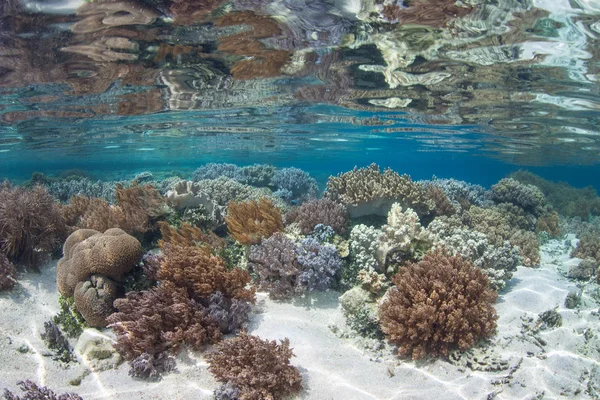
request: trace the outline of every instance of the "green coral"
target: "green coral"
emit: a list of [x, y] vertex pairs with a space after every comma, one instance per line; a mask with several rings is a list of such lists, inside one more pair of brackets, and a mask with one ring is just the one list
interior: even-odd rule
[[79, 336], [87, 326], [83, 317], [75, 308], [74, 301], [74, 297], [68, 297], [59, 296], [59, 300], [60, 312], [51, 320], [56, 324], [61, 326], [64, 333], [69, 337], [74, 338]]

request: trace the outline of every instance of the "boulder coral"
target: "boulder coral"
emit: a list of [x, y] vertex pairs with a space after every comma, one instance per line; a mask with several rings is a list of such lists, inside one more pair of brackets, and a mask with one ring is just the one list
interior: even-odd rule
[[489, 288], [489, 281], [484, 273], [460, 256], [451, 256], [440, 250], [426, 254], [422, 261], [402, 268], [393, 279], [394, 286], [389, 290], [379, 310], [379, 316], [382, 330], [390, 341], [398, 346], [398, 351], [401, 356], [411, 356], [414, 360], [429, 356], [448, 356], [450, 350], [454, 348], [465, 350], [475, 345], [478, 340], [490, 337], [495, 332], [497, 316], [493, 304], [497, 297], [496, 292]]
[[434, 202], [428, 196], [424, 187], [412, 181], [408, 175], [401, 175], [389, 168], [382, 173], [378, 165], [374, 163], [365, 168], [355, 168], [351, 171], [330, 177], [327, 183], [325, 196], [346, 206], [351, 218], [355, 218], [367, 215], [377, 215], [386, 216], [394, 203], [398, 202], [404, 207], [410, 207], [422, 217], [431, 213], [435, 206]]
[[114, 287], [123, 275], [132, 269], [138, 262], [142, 255], [142, 249], [138, 240], [117, 228], [113, 228], [101, 233], [95, 230], [85, 229], [77, 230], [68, 237], [63, 248], [63, 256], [57, 265], [57, 284], [60, 294], [65, 297], [75, 296], [75, 307], [84, 317], [91, 326], [104, 326], [103, 321], [112, 311], [110, 298], [114, 298]]

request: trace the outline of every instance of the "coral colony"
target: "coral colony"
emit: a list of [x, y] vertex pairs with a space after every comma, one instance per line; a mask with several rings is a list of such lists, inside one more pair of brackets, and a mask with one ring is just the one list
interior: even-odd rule
[[[349, 327], [358, 335], [388, 340], [403, 359], [446, 358], [454, 351], [464, 352], [495, 335], [498, 316], [494, 307], [498, 290], [511, 290], [507, 285], [519, 264], [534, 268], [540, 263], [540, 243], [568, 228], [581, 238], [572, 255], [586, 260], [569, 274], [575, 280], [592, 280], [600, 262], [600, 229], [576, 218], [584, 207], [590, 215], [600, 215], [600, 200], [586, 192], [547, 181], [522, 171], [493, 185], [490, 190], [461, 181], [440, 179], [419, 181], [373, 164], [330, 177], [320, 197], [315, 179], [302, 170], [261, 165], [206, 164], [187, 179], [154, 180], [150, 173], [126, 182], [90, 182], [79, 180], [42, 179], [27, 188], [4, 183], [0, 189], [0, 291], [17, 290], [22, 267], [40, 267], [63, 246], [55, 277], [62, 311], [45, 325], [44, 340], [55, 353], [57, 362], [75, 362], [69, 340], [89, 327], [114, 332], [114, 347], [129, 364], [132, 378], [155, 380], [178, 369], [175, 358], [183, 347], [204, 355], [216, 380], [222, 384], [214, 393], [217, 399], [280, 399], [309, 386], [292, 362], [294, 344], [284, 337], [273, 340], [262, 339], [246, 331], [259, 290], [279, 302], [302, 297], [318, 291], [337, 291]], [[76, 394], [55, 395], [53, 391], [28, 380], [18, 383], [27, 399], [80, 399]], [[390, 19], [402, 16], [399, 10], [388, 9]], [[4, 398], [21, 398], [7, 390]], [[237, 73], [246, 73], [241, 61]]]

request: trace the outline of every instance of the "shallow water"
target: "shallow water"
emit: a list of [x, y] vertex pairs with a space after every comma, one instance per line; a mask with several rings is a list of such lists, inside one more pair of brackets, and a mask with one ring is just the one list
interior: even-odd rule
[[[17, 381], [28, 379], [59, 392], [76, 391], [85, 398], [211, 398], [222, 382], [210, 374], [204, 352], [187, 348], [172, 352], [179, 369], [152, 382], [128, 377], [129, 363], [116, 363], [103, 372], [91, 364], [76, 337], [68, 339], [77, 360], [59, 363], [39, 334], [59, 309], [56, 264], [67, 235], [78, 228], [122, 228], [138, 240], [144, 252], [164, 247], [158, 221], [177, 227], [184, 221], [227, 240], [225, 250], [213, 249], [214, 256], [249, 272], [259, 296], [244, 325], [249, 333], [270, 339], [289, 338], [303, 385], [294, 398], [311, 399], [600, 398], [599, 350], [600, 174], [600, 1], [585, 0], [1, 0], [0, 5], [0, 184], [0, 197], [0, 279], [6, 260], [17, 267], [13, 290], [0, 291], [0, 365], [0, 385], [18, 393]], [[474, 264], [495, 280], [491, 265], [514, 262], [494, 304], [498, 317], [496, 332], [469, 351], [415, 361], [398, 355], [398, 344], [355, 330], [339, 297], [362, 286], [355, 273], [360, 270], [380, 273], [386, 289], [399, 269], [422, 261], [421, 247], [446, 246], [459, 235]], [[336, 245], [340, 266], [326, 292], [307, 290], [288, 300], [268, 298], [272, 290], [250, 259], [251, 248], [263, 246], [272, 232], [246, 244], [223, 219], [231, 201], [272, 200], [283, 217], [285, 233], [299, 255], [303, 239], [317, 237], [314, 231], [299, 232], [287, 212], [315, 197], [329, 197], [345, 207], [353, 218], [324, 247]], [[366, 205], [358, 205], [336, 193], [334, 176], [373, 164], [411, 176], [419, 192], [439, 187], [454, 210], [444, 215], [442, 202], [415, 216], [421, 225], [393, 233], [410, 236], [409, 251], [385, 248], [383, 234], [397, 217], [384, 220], [395, 200], [407, 212], [413, 193], [380, 194], [398, 187], [372, 187], [381, 174], [361, 182]], [[27, 220], [26, 200], [10, 201], [11, 191], [30, 193], [34, 184], [42, 184], [68, 229]], [[109, 217], [110, 212], [128, 212], [118, 185], [135, 189], [147, 184], [155, 185], [166, 208], [144, 204], [141, 222]], [[101, 198], [104, 225], [84, 213], [71, 221], [66, 206], [74, 195]], [[194, 180], [209, 201], [184, 207], [173, 193], [177, 180]], [[372, 226], [370, 257], [364, 258], [361, 240], [351, 234], [362, 223]], [[511, 175], [538, 187], [521, 185], [509, 196], [496, 183]], [[112, 346], [119, 334], [100, 326], [89, 330]], [[562, 316], [562, 326], [542, 326], [541, 314], [552, 311]], [[385, 297], [380, 290], [362, 305], [372, 314]], [[260, 168], [249, 187], [241, 166]], [[573, 277], [586, 256], [593, 267], [581, 277]], [[567, 294], [580, 293], [578, 306], [566, 307]], [[24, 231], [47, 229], [31, 242]], [[216, 178], [216, 170], [234, 180], [201, 181]], [[119, 298], [128, 289], [118, 276]], [[39, 236], [56, 238], [49, 247]], [[44, 260], [33, 267], [29, 256]], [[206, 297], [193, 299], [208, 307]], [[23, 246], [10, 246], [23, 236]]]

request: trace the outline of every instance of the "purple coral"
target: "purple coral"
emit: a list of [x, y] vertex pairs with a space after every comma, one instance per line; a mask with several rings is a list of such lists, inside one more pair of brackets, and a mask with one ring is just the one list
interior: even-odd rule
[[176, 369], [176, 363], [174, 358], [170, 356], [165, 352], [163, 352], [156, 354], [152, 354], [144, 352], [131, 362], [131, 367], [129, 371], [129, 375], [135, 378], [154, 380], [159, 380], [163, 373], [168, 373]]
[[300, 272], [296, 260], [295, 243], [281, 232], [276, 232], [270, 238], [263, 240], [261, 244], [252, 246], [249, 251], [248, 258], [250, 266], [258, 276], [258, 283], [260, 288], [269, 292], [271, 298], [278, 299], [287, 298], [292, 296], [296, 290], [296, 281], [297, 277]]
[[215, 179], [224, 176], [224, 177], [233, 178], [240, 168], [236, 164], [218, 163], [208, 163], [203, 166], [196, 169], [192, 176], [192, 180], [197, 182], [198, 181], [208, 179]]
[[334, 246], [327, 244], [323, 245], [313, 238], [304, 238], [296, 247], [297, 261], [300, 266], [302, 271], [298, 277], [298, 285], [309, 291], [318, 290], [326, 290], [330, 288], [335, 281], [335, 277], [342, 267], [343, 262], [337, 250]]
[[[50, 389], [43, 386], [39, 386], [30, 380], [17, 382], [17, 384], [23, 392], [25, 392], [23, 399], [26, 400], [83, 400], [83, 398], [74, 393], [66, 393], [58, 396]], [[5, 389], [4, 398], [8, 400], [22, 400], [19, 396], [14, 394], [7, 389]]]
[[222, 333], [234, 333], [241, 329], [247, 321], [249, 312], [251, 311], [251, 306], [249, 302], [235, 298], [232, 299], [227, 297], [221, 292], [217, 291], [209, 297], [207, 309], [211, 318], [217, 322]]
[[290, 168], [285, 168], [275, 171], [271, 180], [271, 184], [278, 190], [286, 189], [292, 192], [293, 199], [300, 199], [302, 200], [316, 197], [318, 190], [318, 186], [316, 180], [310, 176], [307, 172], [297, 168], [292, 167]]

